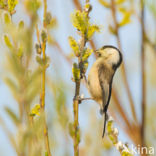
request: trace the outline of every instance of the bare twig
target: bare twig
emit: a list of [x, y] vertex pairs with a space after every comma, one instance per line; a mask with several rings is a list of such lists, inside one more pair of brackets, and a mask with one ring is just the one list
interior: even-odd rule
[[73, 0], [73, 1], [75, 5], [78, 10], [82, 10], [81, 4], [80, 4], [79, 0]]
[[[74, 136], [74, 156], [78, 156], [79, 154], [79, 130], [78, 128], [79, 124], [78, 120], [79, 104], [80, 102], [78, 97], [80, 96], [80, 88], [81, 80], [82, 76], [79, 80], [75, 81], [75, 95], [73, 101], [74, 118], [74, 127], [75, 131]], [[84, 50], [86, 44], [86, 40], [84, 35], [82, 35], [80, 46], [80, 57], [78, 59], [78, 65], [80, 69], [80, 75], [82, 75], [81, 71], [82, 71], [81, 67], [82, 59], [81, 61], [82, 57], [82, 54]]]
[[74, 97], [73, 103], [73, 107], [74, 111], [73, 109], [74, 113], [74, 130], [75, 128], [74, 135], [74, 156], [78, 156], [79, 154], [79, 143], [78, 136], [79, 138], [78, 134], [79, 136], [78, 131], [79, 133], [78, 128], [79, 124], [78, 119], [79, 105], [79, 101], [76, 97], [78, 97], [80, 93], [80, 81], [79, 81], [75, 83], [75, 99]]
[[145, 40], [148, 45], [154, 50], [156, 56], [156, 44], [155, 44], [146, 36], [148, 35], [144, 33], [145, 36]]
[[145, 64], [146, 66], [145, 61], [145, 33], [144, 14], [145, 14], [144, 9], [144, 0], [140, 0], [141, 8], [141, 33], [142, 37], [141, 44], [141, 65], [142, 81], [142, 89], [141, 87], [142, 95], [142, 116], [141, 131], [141, 141], [143, 147], [145, 144], [145, 124], [146, 108], [146, 79]]
[[[45, 143], [46, 151], [48, 155], [49, 156], [51, 156], [49, 141], [48, 132], [48, 127], [46, 123], [45, 107], [45, 83], [46, 71], [46, 67], [43, 67], [42, 76], [42, 86], [41, 101], [41, 105], [42, 111], [44, 115], [44, 133]], [[46, 30], [46, 24], [44, 20], [45, 20], [47, 12], [47, 0], [43, 0], [44, 8], [43, 22], [43, 26]], [[46, 41], [45, 39], [42, 43], [42, 54], [43, 62], [47, 61], [46, 60], [46, 52], [45, 54], [46, 48]]]

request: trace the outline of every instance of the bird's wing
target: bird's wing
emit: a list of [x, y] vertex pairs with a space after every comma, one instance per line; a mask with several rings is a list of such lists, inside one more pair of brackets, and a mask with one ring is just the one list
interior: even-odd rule
[[101, 90], [102, 88], [102, 94], [103, 100], [102, 98], [103, 102], [103, 110], [104, 112], [107, 111], [107, 107], [108, 107], [111, 95], [112, 82], [113, 74], [109, 68], [103, 64], [99, 66], [98, 70], [98, 74]]
[[107, 66], [103, 65], [100, 65], [98, 71], [99, 80], [102, 92], [103, 102], [103, 108], [102, 112], [105, 114], [104, 123], [103, 133], [102, 137], [104, 137], [106, 124], [107, 118], [107, 111], [111, 95], [112, 81], [113, 75], [114, 75]]

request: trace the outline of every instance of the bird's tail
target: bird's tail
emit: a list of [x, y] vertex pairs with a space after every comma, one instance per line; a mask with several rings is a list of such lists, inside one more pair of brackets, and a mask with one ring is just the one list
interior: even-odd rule
[[106, 126], [106, 123], [108, 118], [107, 111], [105, 111], [104, 114], [104, 124], [103, 131], [102, 138], [104, 138]]

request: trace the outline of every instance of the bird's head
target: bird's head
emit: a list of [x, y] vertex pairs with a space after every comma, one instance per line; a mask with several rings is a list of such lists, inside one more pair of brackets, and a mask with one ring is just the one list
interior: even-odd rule
[[95, 51], [96, 54], [98, 58], [97, 59], [99, 59], [99, 58], [102, 59], [107, 63], [111, 64], [114, 68], [118, 68], [120, 65], [122, 61], [122, 55], [120, 51], [120, 50], [115, 47], [110, 45], [105, 45], [107, 46], [104, 46], [101, 48]]

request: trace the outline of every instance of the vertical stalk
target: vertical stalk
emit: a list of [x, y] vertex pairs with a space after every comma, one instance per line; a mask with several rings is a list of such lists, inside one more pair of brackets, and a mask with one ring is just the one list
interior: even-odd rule
[[[83, 78], [82, 67], [82, 56], [86, 43], [86, 39], [85, 34], [83, 34], [81, 35], [80, 50], [80, 56], [78, 58], [78, 66], [80, 70], [80, 79], [76, 81], [75, 82], [75, 94], [73, 102], [74, 119], [74, 135], [73, 139], [74, 143], [74, 156], [79, 156], [79, 144], [80, 140], [79, 127], [78, 117], [79, 109], [79, 105], [80, 101], [79, 101], [78, 97], [80, 97], [80, 89], [81, 79]], [[86, 0], [86, 3], [90, 2], [88, 1], [90, 0]]]
[[145, 29], [144, 18], [145, 20], [144, 13], [145, 15], [144, 6], [144, 0], [140, 0], [141, 6], [141, 36], [142, 34], [141, 43], [141, 66], [142, 82], [142, 103], [141, 101], [142, 107], [142, 116], [141, 131], [141, 142], [143, 147], [145, 144], [145, 124], [146, 108], [146, 79], [145, 64], [145, 45], [144, 47], [145, 43]]
[[79, 124], [78, 120], [79, 106], [79, 100], [76, 98], [79, 96], [80, 92], [80, 80], [76, 82], [75, 85], [75, 96], [73, 102], [74, 119], [74, 134], [73, 138], [74, 144], [74, 156], [79, 156], [79, 138], [78, 134], [79, 136], [78, 132], [79, 132], [78, 128]]
[[[40, 87], [42, 87], [41, 96], [41, 107], [44, 119], [43, 118], [44, 126], [44, 133], [45, 145], [46, 151], [48, 155], [49, 156], [51, 156], [50, 148], [49, 143], [48, 131], [48, 127], [46, 123], [46, 119], [45, 108], [45, 84], [46, 72], [46, 68], [44, 65], [42, 73], [42, 83], [41, 81], [42, 86]], [[44, 40], [42, 44], [42, 57], [44, 63], [46, 60], [46, 40]], [[44, 19], [46, 18], [47, 8], [47, 0], [43, 0], [44, 8], [43, 23], [43, 27], [46, 28], [46, 23], [45, 25]]]
[[80, 77], [81, 77], [79, 81], [78, 79], [75, 83], [75, 94], [73, 102], [74, 119], [74, 131], [75, 129], [74, 133], [75, 131], [74, 136], [74, 156], [79, 156], [79, 131], [78, 127], [79, 125], [78, 119], [79, 107], [79, 101], [78, 97], [80, 96], [80, 89], [81, 79], [83, 78], [81, 66], [82, 60], [82, 54], [86, 44], [86, 40], [84, 35], [82, 35], [80, 46], [80, 57], [78, 59], [78, 64], [80, 71]]

